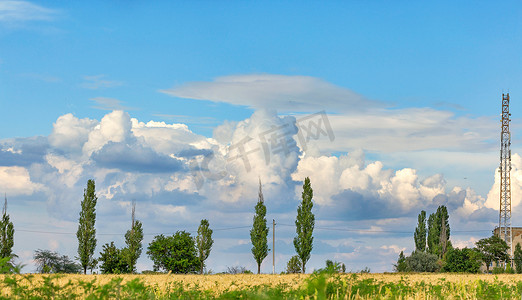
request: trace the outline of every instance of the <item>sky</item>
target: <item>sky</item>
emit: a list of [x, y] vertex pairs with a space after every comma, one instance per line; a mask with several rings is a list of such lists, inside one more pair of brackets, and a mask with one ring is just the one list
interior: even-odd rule
[[[195, 235], [201, 219], [209, 219], [215, 242], [206, 267], [216, 273], [236, 265], [255, 270], [249, 235], [261, 180], [269, 224], [276, 221], [275, 272], [282, 272], [293, 253], [294, 222], [305, 176], [310, 178], [314, 194], [315, 232], [314, 246], [307, 270], [324, 267], [326, 258], [345, 263], [349, 272], [369, 268], [373, 272], [392, 271], [400, 252], [414, 251], [413, 232], [421, 209], [433, 214], [439, 205], [447, 205], [450, 214], [451, 240], [456, 247], [472, 247], [477, 240], [489, 236], [498, 223], [500, 118], [502, 92], [511, 94], [513, 226], [522, 226], [522, 157], [521, 87], [522, 5], [517, 1], [439, 1], [431, 3], [404, 1], [165, 1], [114, 1], [0, 1], [0, 192], [8, 196], [8, 210], [15, 227], [15, 252], [26, 273], [36, 271], [32, 257], [36, 249], [47, 249], [73, 257], [77, 256], [76, 231], [83, 191], [88, 179], [95, 179], [97, 195], [97, 255], [105, 242], [124, 247], [124, 233], [129, 229], [132, 200], [136, 200], [136, 217], [144, 223], [144, 251], [138, 262], [138, 271], [153, 269], [145, 249], [155, 235], [185, 230]], [[272, 272], [272, 252], [262, 264], [261, 272]]]

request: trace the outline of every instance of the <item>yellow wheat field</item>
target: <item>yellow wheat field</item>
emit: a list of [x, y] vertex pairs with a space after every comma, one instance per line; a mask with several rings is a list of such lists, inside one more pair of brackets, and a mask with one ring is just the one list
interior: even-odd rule
[[[71, 274], [67, 275], [59, 275], [60, 277], [53, 281], [58, 285], [63, 286], [69, 282], [88, 281], [96, 280], [96, 285], [108, 284], [112, 279], [119, 278], [123, 279], [123, 284], [134, 279], [138, 278], [147, 285], [155, 287], [155, 290], [160, 291], [168, 289], [175, 282], [184, 284], [182, 285], [188, 289], [195, 288], [202, 290], [209, 290], [219, 294], [225, 291], [241, 289], [257, 286], [281, 287], [284, 289], [297, 289], [311, 275], [307, 274], [295, 274], [275, 275], [263, 274], [259, 275], [251, 274], [241, 274], [233, 275], [227, 274], [205, 275], [189, 275], [167, 274], [145, 275], [136, 274], [134, 275], [84, 275]], [[462, 284], [473, 283], [479, 280], [491, 282], [500, 281], [510, 285], [522, 281], [522, 274], [501, 274], [497, 275], [483, 274], [450, 274], [446, 273], [434, 274], [430, 273], [422, 274], [379, 273], [375, 274], [357, 274], [357, 279], [364, 279], [371, 278], [377, 281], [384, 282], [398, 282], [402, 280], [412, 284], [423, 282], [434, 284], [445, 282], [449, 282]], [[50, 275], [34, 274], [32, 280], [32, 285], [37, 285], [43, 283], [43, 278]], [[342, 274], [341, 277], [351, 278], [353, 274]], [[16, 275], [19, 279], [28, 276], [27, 275]], [[4, 275], [0, 275], [0, 281], [3, 280]]]

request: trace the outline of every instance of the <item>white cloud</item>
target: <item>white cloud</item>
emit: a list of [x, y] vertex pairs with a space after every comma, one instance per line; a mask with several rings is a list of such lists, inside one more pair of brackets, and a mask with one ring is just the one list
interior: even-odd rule
[[213, 82], [193, 82], [160, 91], [175, 97], [228, 103], [236, 105], [242, 105], [258, 109], [266, 108], [284, 111], [303, 111], [312, 112], [325, 109], [336, 108], [348, 111], [358, 111], [365, 110], [361, 103], [377, 104], [350, 90], [334, 85], [318, 78], [306, 76], [293, 76], [266, 74], [256, 74], [252, 75], [238, 75], [218, 77]]
[[42, 184], [32, 182], [29, 174], [28, 170], [22, 167], [15, 166], [13, 167], [0, 167], [0, 191], [6, 193], [10, 196], [25, 195], [30, 195], [39, 190], [44, 189]]
[[[452, 212], [457, 212], [460, 216], [465, 217], [480, 209], [484, 208], [484, 199], [477, 195], [473, 190], [456, 187], [450, 190], [442, 174], [436, 174], [423, 179], [418, 176], [416, 170], [409, 168], [394, 170], [383, 168], [383, 163], [379, 161], [372, 162], [366, 165], [364, 161], [364, 154], [360, 150], [353, 153], [337, 157], [333, 156], [305, 156], [300, 159], [296, 171], [292, 174], [292, 178], [297, 181], [301, 181], [306, 177], [310, 177], [314, 191], [314, 199], [318, 205], [328, 207], [324, 213], [339, 214], [340, 219], [344, 212], [344, 217], [350, 219], [376, 219], [396, 217], [417, 213], [421, 210], [427, 210], [435, 208], [439, 205], [447, 205]], [[296, 197], [300, 196], [301, 188], [296, 186]]]
[[79, 119], [69, 113], [65, 115], [60, 116], [53, 125], [53, 130], [48, 139], [51, 146], [68, 152], [80, 152], [84, 144], [88, 141], [90, 131], [100, 122], [86, 118]]
[[189, 130], [187, 125], [183, 124], [167, 124], [163, 122], [150, 121], [146, 123], [133, 118], [131, 119], [132, 125], [132, 133], [137, 137], [144, 139], [145, 143], [160, 153], [167, 155], [178, 153], [190, 146], [200, 149], [205, 149], [211, 147], [211, 141], [205, 137], [195, 134]]
[[96, 98], [91, 98], [90, 100], [95, 102], [97, 106], [93, 106], [93, 108], [104, 110], [114, 111], [115, 110], [133, 110], [133, 108], [127, 107], [122, 104], [122, 101], [114, 98], [102, 97], [94, 97]]
[[[518, 154], [514, 153], [511, 158], [512, 169], [510, 173], [511, 185], [511, 205], [513, 209], [521, 204], [522, 200], [522, 157]], [[500, 175], [499, 168], [497, 168], [495, 174], [495, 180], [487, 196], [485, 206], [489, 208], [496, 209], [500, 208]]]
[[121, 86], [124, 84], [122, 81], [111, 80], [105, 79], [106, 75], [102, 74], [100, 75], [84, 76], [84, 81], [81, 85], [81, 87], [88, 89], [92, 89], [94, 90], [111, 88]]
[[314, 77], [265, 74], [255, 74], [251, 75], [238, 75], [219, 77], [210, 82], [192, 82], [160, 91], [172, 96], [189, 99], [206, 100], [250, 107], [255, 109], [264, 108], [275, 109], [282, 112], [303, 114], [323, 110], [331, 112], [328, 116], [336, 138], [334, 142], [312, 141], [310, 147], [323, 153], [343, 151], [347, 152], [359, 148], [378, 153], [389, 153], [401, 151], [441, 150], [446, 151], [481, 152], [494, 150], [497, 144], [491, 142], [498, 137], [497, 121], [486, 117], [475, 118], [467, 116], [456, 116], [452, 111], [427, 108], [395, 108], [382, 102], [371, 101], [346, 88], [340, 87]]
[[426, 150], [436, 150], [474, 152], [491, 151], [497, 145], [491, 141], [496, 140], [498, 134], [495, 120], [483, 117], [479, 118], [457, 117], [452, 112], [436, 110], [429, 108], [421, 109], [384, 109], [372, 110], [363, 114], [329, 114], [328, 118], [335, 136], [335, 141], [331, 142], [317, 141], [315, 146], [323, 152], [344, 151], [361, 148], [368, 151], [380, 153], [407, 152]]
[[10, 23], [14, 23], [30, 21], [52, 21], [57, 15], [59, 11], [51, 9], [26, 1], [21, 1], [5, 0], [0, 2], [0, 22]]
[[[252, 199], [251, 191], [257, 189], [259, 178], [266, 186], [267, 193], [285, 189], [291, 180], [290, 174], [294, 171], [298, 161], [299, 150], [292, 137], [297, 131], [294, 117], [280, 117], [273, 111], [261, 110], [255, 112], [250, 118], [232, 125], [230, 129], [232, 133], [229, 140], [223, 136], [219, 137], [222, 143], [216, 148], [215, 157], [212, 162], [218, 162], [217, 166], [222, 165], [214, 171], [218, 172], [225, 171], [224, 176], [221, 180], [206, 182], [211, 185], [219, 185], [222, 192], [219, 197], [223, 200], [229, 202], [235, 202], [241, 199]], [[208, 179], [211, 175], [204, 172], [203, 176]]]
[[452, 242], [452, 246], [456, 248], [462, 249], [463, 248], [473, 248], [475, 247], [475, 243], [480, 239], [475, 237], [470, 237], [469, 239], [465, 240], [459, 239], [455, 239], [455, 238], [451, 240]]
[[83, 147], [83, 152], [89, 156], [94, 151], [100, 150], [103, 146], [109, 142], [126, 142], [132, 138], [131, 131], [132, 124], [128, 113], [121, 111], [113, 111], [103, 117], [100, 123], [89, 133], [88, 140]]
[[[24, 221], [33, 224], [38, 219], [45, 220], [43, 227], [60, 222], [75, 224], [86, 179], [95, 178], [98, 198], [99, 232], [125, 232], [128, 226], [129, 203], [133, 198], [139, 202], [139, 219], [143, 221], [147, 232], [171, 232], [177, 230], [196, 230], [200, 219], [208, 217], [215, 228], [251, 225], [252, 210], [257, 197], [258, 181], [261, 177], [269, 217], [291, 225], [301, 193], [301, 182], [307, 175], [311, 178], [315, 202], [314, 209], [319, 226], [358, 229], [347, 233], [317, 231], [317, 239], [322, 242], [310, 263], [316, 267], [324, 267], [325, 252], [351, 263], [350, 269], [362, 269], [367, 262], [374, 270], [390, 270], [397, 257], [397, 251], [410, 245], [402, 245], [397, 240], [380, 233], [373, 233], [371, 240], [361, 229], [413, 231], [415, 224], [414, 216], [421, 210], [434, 211], [438, 205], [448, 205], [453, 223], [461, 219], [489, 226], [489, 220], [481, 220], [481, 215], [490, 213], [484, 205], [485, 199], [471, 189], [450, 186], [441, 174], [421, 176], [415, 168], [389, 168], [385, 162], [365, 159], [365, 150], [359, 149], [337, 156], [309, 152], [303, 153], [297, 148], [295, 118], [291, 116], [282, 117], [269, 110], [258, 110], [250, 118], [237, 122], [227, 122], [216, 129], [211, 139], [192, 132], [187, 125], [152, 121], [142, 122], [121, 111], [108, 112], [101, 120], [79, 119], [70, 114], [59, 117], [55, 123], [52, 134], [46, 138], [2, 141], [2, 153], [25, 157], [30, 154], [43, 152], [43, 159], [20, 159], [23, 165], [0, 167], [0, 188], [7, 188], [15, 201], [24, 197], [36, 202], [47, 200], [48, 215], [40, 208]], [[248, 239], [248, 231], [216, 231], [220, 240], [233, 239]], [[233, 262], [222, 252], [216, 251], [213, 269]], [[278, 231], [281, 239], [288, 240], [290, 253], [293, 229], [282, 227]], [[168, 171], [156, 169], [175, 161], [182, 167]], [[49, 245], [65, 252], [69, 244], [57, 238], [58, 244]], [[520, 158], [514, 154], [513, 161], [516, 171], [522, 164]], [[32, 249], [43, 247], [37, 241], [25, 243]], [[210, 154], [215, 155], [208, 165], [201, 164]], [[240, 155], [238, 146], [244, 142], [245, 155]], [[380, 260], [372, 262], [369, 257], [382, 255]], [[53, 231], [67, 230], [67, 227], [57, 228], [52, 225]], [[42, 151], [29, 151], [29, 144]], [[0, 163], [12, 163], [9, 156]], [[341, 234], [354, 234], [347, 240]], [[249, 256], [243, 252], [236, 257]], [[198, 186], [198, 176], [203, 182]], [[381, 236], [389, 239], [381, 242]], [[72, 258], [74, 252], [66, 252]], [[42, 239], [45, 246], [48, 239]]]

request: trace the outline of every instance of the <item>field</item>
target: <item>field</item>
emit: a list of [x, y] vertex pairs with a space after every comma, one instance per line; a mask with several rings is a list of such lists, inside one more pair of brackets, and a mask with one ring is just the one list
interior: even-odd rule
[[0, 279], [2, 287], [0, 296], [4, 299], [167, 299], [520, 299], [522, 294], [522, 275], [506, 275], [436, 274], [323, 274], [308, 275], [177, 275], [171, 274], [151, 275], [3, 275]]

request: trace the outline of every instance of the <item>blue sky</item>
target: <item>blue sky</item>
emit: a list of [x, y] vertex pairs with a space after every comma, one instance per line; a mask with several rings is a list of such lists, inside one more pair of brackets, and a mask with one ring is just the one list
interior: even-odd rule
[[[474, 240], [487, 236], [497, 221], [495, 173], [498, 161], [500, 99], [503, 91], [512, 96], [514, 176], [520, 172], [520, 119], [521, 45], [521, 5], [515, 1], [474, 1], [425, 3], [377, 1], [273, 1], [257, 2], [225, 1], [158, 1], [154, 3], [119, 1], [0, 1], [0, 110], [4, 112], [0, 129], [0, 191], [7, 192], [16, 228], [20, 230], [15, 248], [30, 270], [33, 250], [44, 247], [75, 256], [74, 235], [33, 236], [30, 229], [65, 233], [73, 229], [86, 179], [95, 178], [100, 199], [99, 232], [124, 232], [130, 200], [137, 197], [146, 232], [171, 232], [182, 229], [195, 230], [198, 220], [207, 216], [216, 229], [250, 225], [259, 176], [265, 188], [270, 218], [285, 218], [292, 224], [303, 178], [309, 175], [315, 187], [318, 228], [336, 227], [377, 231], [391, 227], [397, 235], [374, 233], [378, 237], [318, 229], [318, 253], [312, 256], [311, 267], [321, 267], [327, 257], [343, 261], [354, 271], [369, 266], [376, 271], [390, 271], [400, 250], [412, 251], [413, 241], [404, 231], [414, 231], [416, 215], [422, 208], [432, 212], [441, 203], [450, 206], [454, 244], [471, 246]], [[293, 151], [252, 158], [252, 170], [240, 165], [219, 165], [231, 158], [233, 146], [247, 136], [258, 136], [273, 126], [288, 126]], [[224, 230], [217, 241], [208, 266], [218, 272], [236, 263], [252, 268], [247, 231]], [[311, 113], [326, 111], [335, 139], [322, 136], [305, 149], [299, 144], [297, 123]], [[202, 162], [203, 153], [214, 153], [216, 170], [226, 169], [228, 175], [215, 181], [203, 173], [204, 183], [197, 185], [193, 166]], [[277, 260], [280, 271], [291, 254], [292, 227], [281, 226], [281, 242], [285, 251]], [[101, 235], [98, 247], [111, 240], [122, 245], [122, 236]], [[230, 260], [226, 245], [237, 244], [237, 260]], [[522, 190], [522, 181], [514, 180], [514, 198]], [[151, 268], [145, 253], [140, 260], [140, 269]], [[486, 231], [457, 234], [472, 228]], [[514, 226], [519, 207], [514, 201]], [[266, 261], [263, 270], [268, 273], [272, 268]]]

